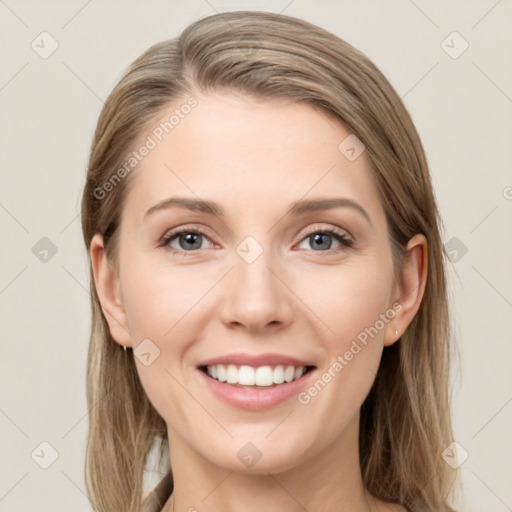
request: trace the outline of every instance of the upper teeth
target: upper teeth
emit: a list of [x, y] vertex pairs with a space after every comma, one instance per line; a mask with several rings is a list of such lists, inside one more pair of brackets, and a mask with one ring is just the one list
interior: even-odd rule
[[207, 374], [217, 380], [231, 384], [236, 384], [252, 386], [270, 386], [273, 384], [281, 384], [284, 382], [290, 382], [299, 378], [305, 373], [306, 367], [283, 366], [279, 365], [274, 367], [268, 366], [254, 367], [243, 365], [242, 366], [217, 364], [218, 365], [207, 366]]

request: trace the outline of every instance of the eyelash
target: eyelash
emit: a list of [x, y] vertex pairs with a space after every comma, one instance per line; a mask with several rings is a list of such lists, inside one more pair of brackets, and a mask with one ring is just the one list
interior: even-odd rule
[[[199, 249], [188, 251], [177, 250], [169, 245], [170, 242], [177, 237], [183, 234], [194, 234], [209, 238], [205, 233], [195, 228], [184, 226], [164, 235], [159, 243], [159, 247], [163, 247], [168, 250], [174, 255], [185, 256], [189, 256], [200, 250]], [[353, 247], [353, 241], [346, 236], [343, 232], [334, 228], [326, 229], [320, 229], [316, 228], [308, 231], [304, 234], [300, 241], [301, 242], [313, 234], [319, 234], [333, 236], [343, 247], [333, 249], [329, 249], [325, 251], [310, 251], [315, 252], [324, 252], [329, 254]]]

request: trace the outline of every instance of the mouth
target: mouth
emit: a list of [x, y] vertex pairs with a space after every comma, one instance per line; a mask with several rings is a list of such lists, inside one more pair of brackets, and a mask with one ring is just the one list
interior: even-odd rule
[[266, 365], [257, 367], [246, 365], [224, 364], [213, 364], [209, 365], [202, 365], [198, 367], [207, 377], [218, 382], [241, 388], [264, 389], [272, 388], [299, 380], [316, 368], [315, 366], [273, 365]]
[[201, 361], [195, 368], [199, 379], [213, 395], [217, 399], [230, 406], [250, 411], [261, 411], [271, 409], [285, 403], [297, 396], [300, 392], [316, 375], [317, 366], [311, 364], [311, 360], [297, 358], [286, 354], [268, 353], [259, 354], [239, 353], [232, 353]]

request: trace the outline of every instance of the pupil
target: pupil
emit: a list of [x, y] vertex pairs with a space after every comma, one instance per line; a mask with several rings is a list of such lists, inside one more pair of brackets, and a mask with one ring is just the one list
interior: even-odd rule
[[[315, 243], [318, 242], [322, 243], [321, 242], [323, 241], [324, 237], [330, 238], [330, 235], [322, 234], [315, 234], [314, 236], [313, 234]], [[331, 245], [329, 242], [328, 247], [324, 247], [323, 249], [329, 249]]]
[[192, 233], [189, 233], [185, 235], [184, 236], [186, 243], [191, 244], [195, 247], [192, 248], [200, 248], [201, 243], [197, 244], [197, 239], [196, 242], [195, 246], [194, 244], [194, 240], [200, 235]]

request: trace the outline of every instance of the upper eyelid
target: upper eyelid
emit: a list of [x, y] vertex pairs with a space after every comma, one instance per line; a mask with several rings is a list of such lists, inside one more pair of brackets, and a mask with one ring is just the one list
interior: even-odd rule
[[198, 232], [202, 235], [211, 238], [208, 234], [210, 230], [204, 227], [198, 227], [195, 225], [191, 225], [185, 224], [187, 225], [180, 226], [167, 230], [161, 238], [163, 240], [168, 238], [172, 238], [184, 232]]
[[[321, 227], [320, 227], [313, 225], [313, 226], [305, 228], [305, 233], [308, 235], [317, 231], [332, 231], [336, 232], [339, 231], [343, 233], [344, 235], [348, 235], [348, 238], [353, 239], [353, 237], [351, 233], [346, 229], [338, 226], [329, 225]], [[303, 232], [302, 229], [301, 232]]]
[[[325, 223], [321, 223], [317, 222], [310, 226], [301, 229], [298, 233], [304, 233], [298, 241], [302, 241], [307, 236], [318, 231], [334, 231], [336, 234], [341, 235], [353, 242], [354, 238], [350, 232], [347, 229]], [[198, 226], [194, 224], [185, 224], [185, 225], [170, 229], [162, 236], [161, 241], [164, 242], [171, 240], [183, 232], [199, 232], [202, 236], [206, 236], [212, 243], [215, 243], [212, 238], [208, 233], [210, 230], [202, 225]], [[340, 234], [335, 232], [340, 231]]]

